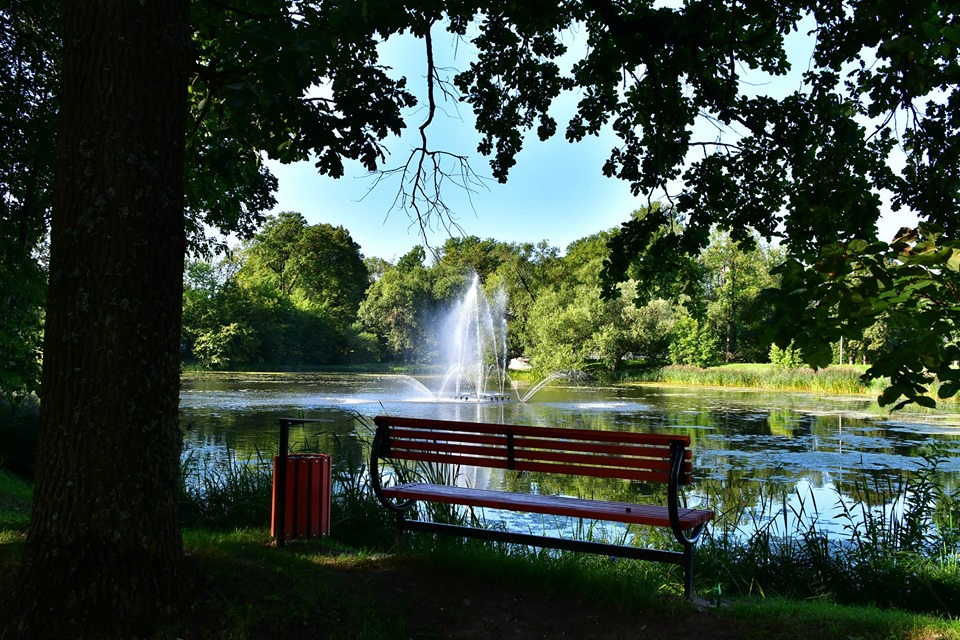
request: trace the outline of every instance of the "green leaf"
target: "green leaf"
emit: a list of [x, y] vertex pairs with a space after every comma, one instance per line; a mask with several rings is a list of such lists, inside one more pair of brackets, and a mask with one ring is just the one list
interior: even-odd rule
[[960, 249], [953, 249], [952, 253], [946, 264], [947, 268], [955, 272], [960, 271]]
[[942, 399], [950, 398], [957, 394], [958, 390], [960, 390], [960, 385], [955, 382], [950, 382], [941, 384], [938, 390], [938, 397]]

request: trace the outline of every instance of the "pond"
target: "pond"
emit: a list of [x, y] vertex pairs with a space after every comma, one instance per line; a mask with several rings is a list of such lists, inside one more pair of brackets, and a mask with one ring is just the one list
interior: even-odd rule
[[[291, 449], [319, 450], [364, 463], [373, 415], [383, 414], [442, 419], [684, 434], [692, 439], [696, 477], [695, 499], [718, 510], [735, 498], [741, 508], [762, 509], [772, 486], [791, 501], [790, 509], [815, 507], [829, 528], [843, 526], [830, 520], [840, 497], [853, 494], [857, 486], [880, 486], [920, 467], [923, 455], [936, 445], [945, 458], [938, 468], [945, 486], [954, 488], [960, 476], [960, 412], [915, 409], [891, 414], [879, 408], [871, 396], [827, 396], [805, 393], [648, 386], [578, 386], [558, 379], [538, 390], [528, 401], [436, 401], [428, 390], [442, 386], [438, 378], [367, 374], [204, 374], [183, 377], [180, 409], [185, 435], [185, 454], [194, 466], [213, 464], [231, 455], [241, 460], [272, 457], [277, 451], [279, 417], [308, 418], [317, 420], [291, 431]], [[509, 396], [522, 398], [530, 387], [515, 386]], [[486, 476], [475, 480], [492, 486], [503, 479]], [[771, 519], [772, 513], [758, 513], [759, 519]]]

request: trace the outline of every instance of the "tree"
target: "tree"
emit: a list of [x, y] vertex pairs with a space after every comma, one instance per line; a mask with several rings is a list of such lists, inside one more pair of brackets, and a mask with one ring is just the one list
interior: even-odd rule
[[[195, 2], [192, 29], [185, 0], [145, 0], [136, 4], [113, 0], [97, 3], [65, 3], [62, 78], [42, 385], [44, 390], [33, 510], [9, 633], [15, 637], [142, 636], [158, 618], [172, 609], [181, 590], [181, 546], [176, 504], [181, 437], [177, 423], [182, 276], [186, 247], [184, 158], [187, 135], [188, 78], [199, 111], [209, 110], [224, 120], [214, 133], [240, 149], [293, 161], [315, 151], [321, 173], [342, 175], [342, 157], [359, 159], [372, 169], [383, 155], [381, 140], [402, 126], [398, 110], [413, 103], [401, 80], [390, 79], [378, 64], [374, 30], [354, 4], [321, 9], [264, 0], [233, 9]], [[306, 88], [331, 82], [334, 98], [317, 101], [305, 95]]]
[[331, 342], [349, 342], [348, 333], [369, 283], [369, 273], [359, 248], [345, 228], [324, 224], [308, 225], [302, 214], [285, 212], [268, 219], [262, 231], [255, 235], [249, 243], [245, 262], [239, 274], [240, 282], [253, 285], [259, 283], [290, 299], [294, 306], [304, 311], [328, 316], [339, 337], [332, 337]]
[[[572, 142], [597, 133], [609, 122], [621, 140], [602, 170], [628, 181], [635, 192], [649, 196], [683, 177], [675, 208], [685, 217], [683, 233], [655, 236], [670, 219], [665, 211], [631, 220], [612, 243], [607, 291], [654, 238], [660, 254], [697, 254], [715, 223], [741, 241], [752, 226], [765, 238], [781, 235], [799, 264], [826, 243], [874, 240], [881, 192], [944, 230], [932, 254], [952, 248], [960, 218], [956, 74], [959, 38], [953, 14], [937, 3], [860, 0], [834, 4], [691, 2], [674, 9], [646, 0], [615, 4], [607, 0], [561, 3], [399, 3], [382, 1], [326, 4], [249, 0], [238, 6], [179, 0], [65, 2], [59, 153], [53, 211], [38, 477], [13, 634], [74, 636], [99, 628], [130, 636], [167, 608], [176, 593], [180, 540], [175, 518], [179, 323], [184, 253], [186, 106], [192, 95], [193, 130], [212, 137], [213, 149], [229, 149], [257, 194], [267, 177], [257, 167], [260, 151], [280, 161], [314, 160], [321, 174], [340, 177], [347, 157], [375, 171], [386, 155], [381, 141], [404, 126], [401, 110], [415, 103], [402, 78], [392, 78], [378, 61], [378, 44], [403, 31], [425, 39], [429, 88], [437, 89], [430, 27], [443, 20], [457, 37], [472, 35], [478, 58], [454, 81], [475, 112], [481, 152], [492, 155], [493, 176], [504, 181], [529, 129], [545, 140], [559, 129], [549, 110], [560, 93], [576, 88], [582, 97], [565, 133]], [[816, 50], [802, 89], [781, 98], [741, 87], [737, 73], [744, 67], [781, 75], [788, 69], [783, 37], [810, 13], [815, 21]], [[910, 361], [917, 377], [894, 381], [894, 392], [914, 392], [927, 380], [913, 367], [932, 352], [935, 371], [949, 373], [957, 351], [932, 332], [953, 327], [943, 307]], [[567, 53], [561, 37], [576, 23], [590, 46], [566, 75], [555, 61]], [[409, 166], [418, 177], [438, 166], [424, 135], [436, 108], [431, 90], [421, 145]], [[693, 122], [701, 112], [723, 127], [738, 127], [734, 138], [695, 140]], [[939, 286], [936, 269], [914, 277], [909, 258], [903, 282]], [[896, 173], [886, 162], [899, 137], [907, 151], [903, 169]], [[823, 258], [861, 259], [859, 243], [850, 252], [824, 253]], [[901, 257], [917, 243], [887, 247]], [[707, 151], [703, 159], [688, 162], [690, 149]]]
[[764, 245], [761, 240], [754, 238], [753, 248], [745, 249], [733, 241], [728, 233], [714, 232], [709, 245], [700, 256], [705, 279], [704, 294], [706, 305], [706, 317], [721, 343], [725, 361], [756, 362], [762, 361], [767, 346], [758, 344], [755, 326], [761, 316], [770, 315], [758, 304], [761, 291], [776, 286], [776, 280], [770, 272], [782, 258], [779, 248]]
[[[921, 224], [917, 230], [903, 229], [893, 243], [854, 241], [829, 245], [818, 260], [808, 266], [790, 259], [780, 269], [782, 280], [781, 291], [767, 291], [768, 299], [781, 310], [781, 317], [791, 317], [797, 342], [807, 360], [821, 367], [833, 360], [831, 345], [842, 337], [860, 337], [881, 319], [910, 337], [893, 349], [879, 353], [866, 374], [873, 378], [890, 377], [891, 383], [881, 394], [879, 402], [899, 408], [911, 402], [932, 407], [936, 402], [927, 392], [934, 381], [939, 381], [938, 396], [944, 398], [954, 396], [960, 388], [960, 343], [957, 338], [960, 316], [956, 304], [960, 291], [960, 241], [949, 238], [935, 225]], [[784, 327], [773, 325], [767, 328], [774, 335]], [[815, 304], [806, 303], [814, 295], [819, 296]]]
[[185, 242], [183, 218], [183, 166], [186, 93], [186, 2], [158, 0], [144, 3], [69, 3], [65, 9], [63, 79], [52, 227], [49, 296], [46, 319], [38, 460], [31, 525], [24, 551], [13, 626], [16, 637], [122, 634], [149, 627], [181, 590], [181, 548], [176, 501], [181, 437], [177, 422], [181, 286]]
[[485, 283], [488, 289], [502, 286], [509, 293], [507, 314], [509, 318], [508, 329], [508, 354], [525, 354], [530, 352], [535, 342], [529, 334], [531, 317], [539, 292], [547, 289], [553, 282], [552, 276], [558, 271], [561, 261], [558, 248], [548, 245], [544, 240], [536, 244], [528, 243], [513, 246], [509, 253]]
[[418, 245], [402, 257], [394, 268], [388, 269], [369, 287], [366, 299], [360, 304], [359, 317], [363, 328], [378, 337], [386, 354], [392, 359], [423, 361], [427, 360], [429, 339], [426, 333], [425, 313], [433, 304], [431, 276], [423, 263], [425, 259], [424, 249]]
[[184, 294], [183, 356], [209, 368], [219, 369], [269, 365], [294, 366], [338, 363], [347, 357], [356, 340], [354, 324], [359, 304], [369, 283], [368, 270], [356, 244], [345, 229], [326, 224], [308, 225], [301, 214], [282, 213], [268, 219], [264, 229], [228, 257], [211, 263], [192, 261], [188, 263]]
[[671, 361], [675, 364], [692, 365], [700, 367], [708, 367], [716, 365], [721, 361], [720, 354], [720, 346], [716, 335], [706, 324], [687, 314], [683, 314], [676, 321], [674, 328], [675, 336], [669, 347]]
[[601, 299], [599, 274], [601, 266], [608, 257], [608, 231], [572, 242], [564, 258], [560, 259], [551, 281], [542, 283], [527, 318], [528, 348], [534, 366], [544, 371], [584, 368], [588, 363], [599, 362], [607, 371], [616, 372], [630, 353], [656, 362], [664, 358], [673, 323], [669, 313], [665, 315], [659, 301], [638, 308], [631, 302], [641, 296], [637, 292], [639, 285], [634, 279], [622, 284], [623, 294], [614, 299]]
[[[559, 127], [550, 110], [557, 96], [573, 88], [581, 97], [564, 133], [573, 142], [598, 133], [609, 124], [620, 140], [603, 167], [604, 174], [626, 180], [635, 194], [674, 203], [627, 221], [611, 242], [611, 259], [605, 268], [604, 293], [613, 296], [640, 254], [663, 257], [663, 267], [673, 269], [678, 256], [695, 257], [708, 243], [713, 226], [729, 232], [734, 241], [749, 245], [751, 228], [767, 241], [779, 237], [793, 261], [809, 265], [844, 252], [831, 245], [875, 241], [883, 200], [941, 228], [943, 241], [955, 241], [960, 230], [960, 123], [957, 93], [960, 34], [953, 9], [936, 2], [891, 3], [875, 0], [822, 3], [689, 2], [675, 7], [649, 1], [587, 0], [569, 3], [486, 7], [473, 43], [479, 50], [477, 61], [455, 78], [458, 87], [475, 112], [481, 152], [489, 154], [494, 176], [504, 181], [524, 142], [523, 131], [535, 129], [541, 140], [554, 135]], [[765, 91], [744, 74], [783, 76], [792, 68], [784, 38], [801, 27], [811, 33], [812, 57], [797, 61], [806, 69], [793, 92]], [[571, 54], [561, 38], [565, 28], [579, 24], [588, 45], [566, 74], [556, 61]], [[919, 378], [892, 366], [892, 391], [911, 389], [911, 400], [926, 388]], [[816, 317], [826, 333], [842, 331], [835, 317]], [[684, 223], [678, 233], [661, 233], [678, 217]], [[468, 20], [453, 21], [455, 32], [466, 34]], [[804, 302], [818, 306], [815, 292]], [[887, 243], [887, 251], [896, 253], [896, 243]], [[785, 328], [793, 318], [781, 316]]]
[[223, 369], [247, 367], [263, 363], [263, 351], [276, 348], [279, 325], [272, 310], [242, 288], [236, 277], [243, 263], [243, 251], [237, 251], [215, 260], [211, 263], [193, 260], [187, 262], [184, 277], [183, 314], [181, 333], [181, 358], [185, 361], [195, 361], [209, 369]]
[[0, 9], [0, 52], [0, 118], [0, 293], [3, 310], [0, 321], [0, 402], [20, 399], [39, 389], [43, 310], [46, 291], [45, 238], [51, 202], [51, 187], [56, 128], [50, 126], [59, 105], [54, 90], [59, 77], [59, 41], [54, 35], [60, 8], [54, 2], [13, 0]]

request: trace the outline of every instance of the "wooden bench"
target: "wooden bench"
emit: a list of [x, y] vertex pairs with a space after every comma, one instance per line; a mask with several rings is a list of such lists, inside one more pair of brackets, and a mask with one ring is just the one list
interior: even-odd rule
[[[693, 593], [693, 548], [705, 525], [714, 516], [713, 511], [681, 508], [680, 486], [692, 483], [690, 438], [679, 435], [631, 433], [545, 427], [506, 425], [381, 416], [375, 418], [376, 434], [372, 447], [370, 468], [374, 492], [383, 505], [396, 513], [399, 538], [405, 530], [447, 534], [541, 547], [657, 561], [681, 565], [685, 573], [684, 592], [689, 599]], [[481, 467], [661, 483], [667, 484], [667, 500], [665, 505], [638, 504], [552, 495], [526, 494], [425, 482], [411, 482], [384, 487], [380, 460], [474, 467]], [[418, 501], [432, 502], [652, 526], [670, 528], [683, 551], [643, 548], [419, 520], [406, 514]]]

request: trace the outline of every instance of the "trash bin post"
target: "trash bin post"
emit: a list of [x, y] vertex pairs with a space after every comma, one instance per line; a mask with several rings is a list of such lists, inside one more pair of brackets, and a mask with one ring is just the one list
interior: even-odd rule
[[275, 467], [276, 481], [274, 485], [274, 494], [273, 498], [274, 510], [274, 517], [273, 528], [277, 542], [277, 546], [284, 546], [286, 535], [285, 525], [286, 517], [287, 462], [289, 443], [289, 432], [290, 424], [295, 421], [282, 417], [279, 421], [280, 431], [280, 438], [278, 456], [278, 462]]

